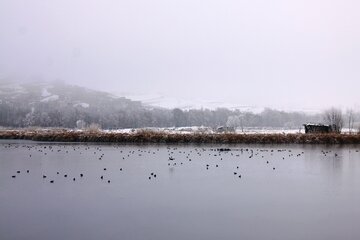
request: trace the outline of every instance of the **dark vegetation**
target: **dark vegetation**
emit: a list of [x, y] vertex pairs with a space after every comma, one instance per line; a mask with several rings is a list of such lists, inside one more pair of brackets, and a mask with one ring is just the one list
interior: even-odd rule
[[39, 141], [72, 142], [96, 142], [119, 143], [206, 143], [229, 144], [241, 143], [250, 144], [360, 144], [360, 134], [340, 134], [336, 133], [322, 134], [237, 134], [233, 133], [211, 134], [193, 133], [195, 134], [171, 134], [148, 131], [140, 131], [136, 133], [129, 134], [123, 133], [108, 133], [100, 131], [75, 131], [63, 129], [54, 129], [50, 130], [0, 130], [0, 139], [21, 139]]

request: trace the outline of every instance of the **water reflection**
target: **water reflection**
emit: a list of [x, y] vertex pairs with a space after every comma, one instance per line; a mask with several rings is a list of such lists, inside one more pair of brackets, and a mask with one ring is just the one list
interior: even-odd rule
[[[360, 155], [356, 147], [326, 146], [255, 146], [229, 146], [233, 151], [220, 153], [213, 150], [216, 146], [163, 146], [44, 144], [14, 141], [10, 146], [7, 141], [0, 141], [0, 239], [188, 239], [356, 239], [360, 237], [360, 230], [357, 226], [360, 216], [360, 211], [357, 207], [360, 197], [358, 185], [360, 181]], [[170, 154], [175, 160], [169, 161]]]

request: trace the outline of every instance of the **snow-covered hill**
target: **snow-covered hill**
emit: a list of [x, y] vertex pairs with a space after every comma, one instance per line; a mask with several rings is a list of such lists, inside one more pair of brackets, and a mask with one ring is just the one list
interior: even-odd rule
[[[170, 96], [166, 94], [162, 93], [147, 94], [147, 93], [140, 94], [138, 93], [136, 94], [124, 92], [114, 92], [114, 95], [125, 97], [133, 100], [142, 102], [144, 106], [155, 107], [159, 107], [163, 108], [170, 109], [178, 108], [183, 110], [198, 109], [207, 109], [214, 110], [220, 108], [225, 108], [231, 110], [239, 110], [242, 112], [249, 112], [257, 114], [262, 112], [267, 108], [273, 108], [269, 106], [245, 105], [240, 103], [236, 103], [223, 101], [217, 101], [202, 99], [189, 99]], [[310, 114], [316, 114], [322, 111], [322, 109], [318, 109], [300, 108], [296, 109], [292, 108], [281, 108], [277, 108], [277, 110], [289, 112], [302, 112]]]
[[190, 99], [180, 98], [164, 95], [166, 94], [142, 94], [120, 93], [114, 93], [114, 95], [121, 96], [128, 98], [133, 100], [142, 102], [145, 106], [158, 107], [169, 109], [178, 108], [183, 110], [198, 109], [207, 109], [214, 110], [218, 108], [226, 108], [230, 110], [237, 110], [258, 113], [264, 110], [264, 107], [254, 106], [250, 106], [225, 102], [207, 100], [199, 99]]
[[20, 83], [22, 82], [6, 81], [2, 80], [0, 83], [0, 103], [18, 104], [35, 107], [42, 104], [52, 104], [54, 107], [59, 106], [71, 106], [75, 108], [81, 108], [86, 109], [91, 108], [106, 107], [125, 108], [130, 106], [133, 107], [141, 107], [141, 102], [132, 101], [123, 97], [119, 97], [105, 92], [97, 91], [77, 86], [69, 85], [59, 82], [47, 83], [49, 82]]
[[10, 81], [0, 81], [0, 126], [23, 127], [31, 126], [54, 127], [75, 127], [80, 120], [88, 124], [95, 123], [109, 127], [132, 126], [136, 119], [135, 114], [145, 109], [140, 102], [132, 101], [123, 97], [118, 97], [108, 93], [62, 83], [51, 83], [45, 82], [25, 83]]

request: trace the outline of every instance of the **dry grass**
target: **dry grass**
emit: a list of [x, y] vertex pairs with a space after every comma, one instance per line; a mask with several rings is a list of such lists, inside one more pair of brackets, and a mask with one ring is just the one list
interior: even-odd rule
[[193, 133], [195, 134], [171, 134], [148, 131], [140, 131], [136, 133], [107, 133], [100, 131], [75, 131], [64, 129], [23, 129], [19, 130], [0, 130], [0, 139], [22, 139], [38, 141], [74, 142], [104, 142], [127, 143], [217, 143], [224, 144], [228, 143], [263, 144], [360, 144], [360, 134], [301, 134], [237, 134], [233, 133], [213, 134]]

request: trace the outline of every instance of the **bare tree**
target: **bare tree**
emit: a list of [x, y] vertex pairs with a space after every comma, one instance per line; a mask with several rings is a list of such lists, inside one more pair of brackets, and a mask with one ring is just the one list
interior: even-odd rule
[[343, 118], [342, 111], [339, 109], [332, 107], [324, 112], [324, 121], [331, 126], [331, 129], [333, 132], [340, 133], [343, 126], [344, 121]]
[[240, 123], [241, 131], [244, 132], [244, 114], [242, 113], [237, 117], [239, 117]]
[[235, 131], [237, 127], [241, 124], [239, 116], [229, 116], [227, 120], [226, 125], [227, 127], [232, 128], [233, 128]]
[[83, 120], [78, 120], [77, 122], [76, 120], [76, 125], [78, 129], [85, 129], [86, 127], [86, 122]]
[[352, 109], [348, 109], [346, 113], [348, 119], [348, 123], [349, 133], [351, 133], [354, 126], [354, 113]]

